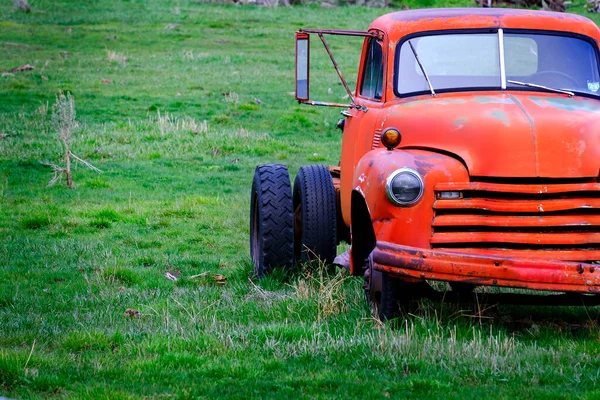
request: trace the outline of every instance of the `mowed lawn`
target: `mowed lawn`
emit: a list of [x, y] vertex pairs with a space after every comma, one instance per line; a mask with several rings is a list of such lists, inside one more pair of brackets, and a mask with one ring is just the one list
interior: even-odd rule
[[[318, 109], [296, 104], [293, 97], [294, 32], [299, 26], [365, 30], [372, 19], [391, 10], [354, 8], [222, 6], [195, 1], [137, 0], [71, 1], [31, 0], [32, 13], [19, 12], [9, 0], [0, 4], [0, 332], [0, 396], [16, 398], [444, 398], [600, 398], [600, 334], [597, 308], [459, 307], [424, 302], [414, 316], [402, 323], [384, 325], [372, 318], [362, 292], [362, 280], [316, 266], [301, 266], [293, 273], [278, 272], [260, 281], [254, 280], [248, 251], [250, 186], [255, 165], [269, 162], [288, 163], [292, 177], [302, 164], [338, 164], [341, 134], [335, 128], [340, 109]], [[65, 180], [47, 188], [53, 174], [47, 163], [62, 165], [62, 148], [50, 121], [57, 91], [69, 91], [74, 97], [79, 125], [70, 144], [72, 152], [102, 170], [101, 175], [76, 162], [73, 168], [75, 189], [65, 188]], [[343, 102], [344, 91], [317, 40], [313, 42], [313, 97]], [[354, 82], [361, 39], [332, 39], [332, 48], [350, 82]], [[9, 72], [28, 63], [34, 70]], [[469, 5], [460, 0], [446, 5]]]

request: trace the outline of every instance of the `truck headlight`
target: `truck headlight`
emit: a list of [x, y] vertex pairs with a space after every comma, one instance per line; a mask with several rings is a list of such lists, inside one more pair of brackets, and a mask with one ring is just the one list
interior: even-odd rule
[[422, 197], [424, 189], [424, 184], [420, 175], [415, 171], [409, 168], [402, 168], [395, 171], [387, 178], [386, 185], [386, 192], [389, 199], [393, 204], [400, 206], [409, 206], [414, 204]]

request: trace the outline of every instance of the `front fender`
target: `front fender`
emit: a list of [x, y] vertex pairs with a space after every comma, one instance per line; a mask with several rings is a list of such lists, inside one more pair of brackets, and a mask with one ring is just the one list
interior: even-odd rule
[[[364, 197], [370, 216], [377, 241], [383, 241], [421, 248], [430, 248], [431, 224], [433, 217], [433, 203], [435, 199], [434, 186], [440, 182], [469, 182], [469, 174], [462, 162], [450, 156], [429, 151], [421, 150], [394, 150], [378, 149], [369, 152], [362, 158], [356, 167], [353, 182], [353, 191], [360, 193]], [[400, 168], [410, 168], [418, 172], [424, 180], [424, 193], [420, 200], [412, 206], [406, 207], [395, 206], [388, 198], [385, 189], [386, 181], [390, 174]]]

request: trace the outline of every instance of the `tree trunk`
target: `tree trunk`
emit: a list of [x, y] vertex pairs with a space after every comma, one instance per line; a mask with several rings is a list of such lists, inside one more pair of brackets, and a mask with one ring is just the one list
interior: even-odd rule
[[66, 149], [67, 147], [66, 154], [66, 166], [65, 171], [67, 182], [67, 187], [71, 189], [72, 187], [72, 181], [71, 166], [71, 162], [70, 151], [67, 144]]

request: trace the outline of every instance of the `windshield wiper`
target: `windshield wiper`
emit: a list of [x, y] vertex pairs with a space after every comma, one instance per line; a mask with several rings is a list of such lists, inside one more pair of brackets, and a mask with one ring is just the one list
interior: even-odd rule
[[422, 64], [414, 47], [410, 40], [409, 39], [408, 43], [419, 66], [428, 85], [432, 96], [436, 96], [436, 94], [431, 83], [429, 78]]
[[541, 85], [525, 82], [516, 81], [512, 80], [508, 80], [507, 82], [513, 84], [529, 87], [540, 89], [543, 89], [549, 91], [569, 95], [567, 96], [572, 97], [575, 95], [573, 92], [565, 90], [553, 88]]

